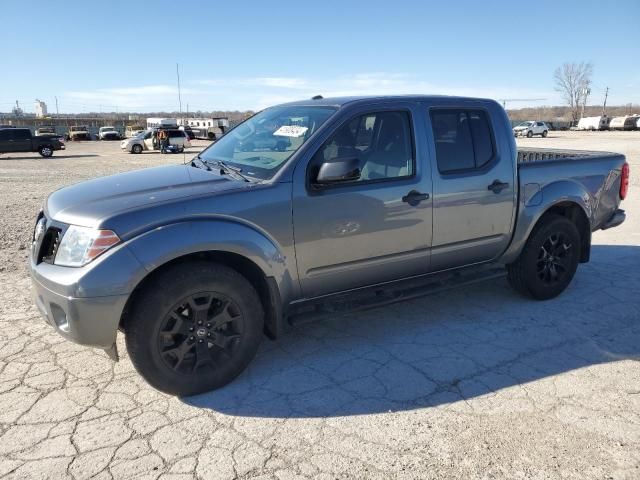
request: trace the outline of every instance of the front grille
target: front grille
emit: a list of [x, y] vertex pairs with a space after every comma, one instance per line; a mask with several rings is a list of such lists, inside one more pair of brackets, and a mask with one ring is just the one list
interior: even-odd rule
[[49, 227], [44, 235], [38, 254], [37, 263], [43, 262], [51, 264], [53, 263], [56, 253], [62, 237], [62, 230], [55, 227]]

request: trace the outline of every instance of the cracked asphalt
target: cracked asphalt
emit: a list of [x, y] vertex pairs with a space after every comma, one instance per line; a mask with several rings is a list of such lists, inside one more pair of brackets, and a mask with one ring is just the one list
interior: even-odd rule
[[46, 160], [26, 154], [0, 160], [0, 477], [12, 479], [125, 479], [256, 478], [273, 479], [400, 478], [639, 479], [640, 467], [640, 132], [582, 133], [560, 132], [543, 139], [519, 139], [521, 145], [618, 151], [626, 154], [632, 170], [631, 192], [624, 205], [629, 218], [620, 228], [595, 233], [591, 263], [580, 266], [573, 284], [560, 298], [538, 303], [515, 295], [504, 279], [298, 327], [276, 342], [265, 341], [256, 359], [243, 375], [223, 390], [188, 398], [174, 398], [153, 390], [134, 372], [120, 334], [121, 361], [113, 364], [103, 352], [65, 342], [46, 325], [31, 302], [26, 260], [35, 215], [49, 191], [81, 180], [135, 168], [182, 161], [182, 155], [120, 154], [117, 143], [72, 143], [65, 153]]

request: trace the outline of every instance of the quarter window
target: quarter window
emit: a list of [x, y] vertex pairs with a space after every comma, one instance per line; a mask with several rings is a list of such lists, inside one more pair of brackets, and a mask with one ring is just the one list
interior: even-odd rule
[[443, 109], [439, 110], [431, 110], [430, 114], [435, 144], [438, 169], [441, 173], [453, 173], [459, 171], [478, 169], [489, 163], [494, 156], [494, 144], [491, 129], [485, 112], [481, 110], [460, 110]]

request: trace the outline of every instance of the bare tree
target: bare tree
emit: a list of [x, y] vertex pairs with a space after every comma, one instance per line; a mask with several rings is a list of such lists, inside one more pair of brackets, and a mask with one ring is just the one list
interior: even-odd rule
[[554, 71], [554, 77], [555, 89], [561, 93], [563, 97], [570, 107], [573, 122], [579, 120], [580, 107], [586, 105], [587, 98], [590, 92], [591, 79], [593, 72], [593, 64], [582, 62], [580, 63], [565, 63]]

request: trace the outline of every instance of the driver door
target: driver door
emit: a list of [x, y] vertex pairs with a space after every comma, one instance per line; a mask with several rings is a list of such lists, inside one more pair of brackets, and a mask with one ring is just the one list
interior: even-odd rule
[[[294, 182], [293, 215], [296, 256], [299, 276], [304, 296], [308, 298], [424, 273], [428, 272], [431, 241], [432, 202], [427, 193], [431, 187], [431, 173], [419, 167], [416, 156], [413, 113], [408, 108], [362, 113], [343, 123], [315, 153], [308, 163], [297, 168]], [[359, 158], [361, 177], [356, 180], [321, 186], [314, 185], [320, 165], [344, 157]], [[410, 196], [413, 191], [423, 193], [422, 201]]]

